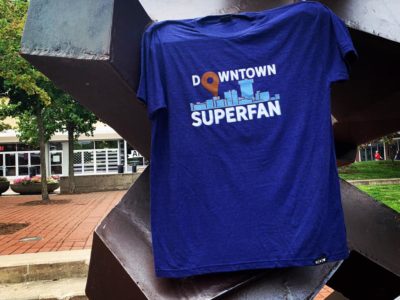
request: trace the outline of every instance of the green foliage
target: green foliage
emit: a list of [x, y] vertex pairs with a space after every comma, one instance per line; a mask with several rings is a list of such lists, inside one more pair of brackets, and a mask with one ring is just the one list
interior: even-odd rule
[[349, 180], [370, 179], [393, 178], [400, 178], [400, 161], [367, 161], [363, 162], [357, 162], [352, 164], [348, 166], [338, 168], [339, 175], [342, 179]]
[[67, 94], [54, 86], [54, 84], [32, 66], [19, 55], [20, 41], [29, 1], [17, 0], [0, 0], [0, 125], [0, 130], [10, 128], [1, 121], [8, 116], [16, 118], [18, 127], [18, 136], [20, 141], [33, 146], [39, 146], [38, 117], [43, 118], [45, 142], [49, 140], [56, 131], [65, 131], [69, 128], [73, 131], [76, 137], [80, 134], [92, 134], [94, 128], [93, 126], [97, 119], [93, 114], [77, 103]]
[[84, 134], [88, 136], [93, 134], [94, 126], [97, 121], [97, 117], [91, 112], [74, 100], [70, 95], [66, 94], [59, 90], [53, 90], [52, 98], [54, 99], [53, 106], [56, 107], [56, 114], [55, 118], [58, 122], [57, 127], [59, 131], [66, 131], [71, 130], [74, 134], [74, 139], [77, 139], [79, 135]]
[[[5, 123], [4, 124], [4, 119], [8, 116], [6, 115], [1, 115], [0, 113], [0, 132], [5, 131], [3, 130], [11, 129], [11, 126], [9, 124]], [[6, 107], [8, 105], [9, 99], [5, 97], [0, 97], [0, 109], [1, 111], [2, 107]]]
[[45, 104], [49, 104], [51, 100], [47, 92], [42, 85], [49, 81], [45, 76], [36, 70], [25, 60], [19, 54], [20, 44], [23, 28], [26, 18], [26, 13], [30, 2], [22, 0], [0, 0], [0, 78], [2, 78], [2, 82], [0, 82], [0, 92], [6, 97], [10, 89], [19, 89], [24, 92], [29, 96], [37, 96], [33, 99], [38, 99]]
[[[37, 148], [39, 145], [38, 125], [37, 121], [37, 117], [28, 112], [24, 111], [26, 112], [19, 113], [17, 123], [18, 127], [18, 131], [17, 136], [19, 139], [19, 141]], [[45, 128], [44, 133], [45, 141], [49, 141], [52, 135], [55, 133], [59, 126], [55, 120], [56, 113], [52, 107], [48, 105], [42, 112], [43, 121]]]
[[39, 135], [37, 119], [39, 117], [43, 119], [44, 127], [43, 135], [47, 142], [59, 127], [56, 120], [58, 112], [54, 105], [46, 105], [35, 95], [29, 96], [25, 91], [18, 88], [8, 90], [8, 101], [4, 101], [0, 103], [0, 119], [3, 119], [8, 116], [16, 119], [18, 127], [17, 130], [18, 131], [17, 136], [21, 142], [28, 144], [35, 147], [39, 147]]
[[[0, 104], [0, 121], [8, 116], [16, 118], [20, 129], [20, 140], [34, 146], [38, 146], [39, 135], [36, 117], [49, 118], [48, 113], [45, 112], [45, 107], [52, 103], [47, 90], [55, 88], [49, 80], [19, 55], [20, 42], [28, 8], [28, 1], [18, 0], [0, 0], [0, 96], [2, 100]], [[44, 134], [48, 139], [54, 132], [53, 127], [47, 128], [46, 125]], [[6, 128], [4, 122], [1, 127]]]
[[363, 191], [372, 197], [390, 207], [394, 210], [400, 213], [400, 185], [397, 184], [393, 185], [361, 185], [356, 187]]

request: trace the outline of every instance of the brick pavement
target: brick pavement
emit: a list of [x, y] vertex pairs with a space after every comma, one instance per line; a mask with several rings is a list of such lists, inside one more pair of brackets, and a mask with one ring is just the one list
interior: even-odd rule
[[[68, 203], [64, 204], [41, 205], [31, 206], [22, 206], [19, 204], [40, 199], [40, 195], [24, 196], [0, 196], [0, 223], [29, 223], [29, 226], [13, 234], [5, 235], [0, 235], [0, 255], [72, 250], [90, 248], [92, 245], [92, 233], [97, 225], [120, 200], [127, 191], [112, 191], [110, 192], [99, 192], [83, 194], [69, 195], [50, 195], [52, 200], [72, 200]], [[328, 287], [326, 285], [315, 298], [315, 300], [321, 300], [325, 299], [334, 291]], [[26, 237], [34, 237], [37, 236], [42, 239], [38, 241], [21, 242], [20, 239]]]
[[322, 300], [326, 299], [329, 295], [333, 293], [334, 291], [333, 289], [327, 286], [324, 286], [318, 294], [314, 299], [315, 300]]
[[[84, 194], [68, 195], [50, 195], [52, 200], [72, 200], [68, 203], [64, 204], [38, 205], [34, 206], [22, 206], [18, 204], [30, 201], [40, 200], [40, 195], [24, 196], [0, 196], [0, 223], [29, 223], [29, 226], [13, 234], [5, 235], [0, 235], [0, 255], [55, 251], [91, 248], [92, 242], [92, 234], [96, 226], [119, 201], [127, 191], [113, 191], [111, 192], [100, 192]], [[34, 237], [39, 236], [42, 240], [24, 242], [20, 241], [21, 238], [30, 237]]]

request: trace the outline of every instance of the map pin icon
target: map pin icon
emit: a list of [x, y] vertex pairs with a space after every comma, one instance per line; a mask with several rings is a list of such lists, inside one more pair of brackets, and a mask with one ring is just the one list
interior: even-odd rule
[[219, 77], [218, 76], [215, 72], [210, 71], [203, 74], [201, 79], [201, 83], [205, 89], [209, 91], [214, 96], [218, 96]]

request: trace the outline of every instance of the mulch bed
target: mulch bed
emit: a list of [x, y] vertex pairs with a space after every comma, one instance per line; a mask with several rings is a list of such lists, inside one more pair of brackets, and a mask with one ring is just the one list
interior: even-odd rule
[[51, 200], [47, 202], [45, 202], [41, 200], [30, 201], [18, 204], [18, 205], [23, 206], [29, 206], [46, 205], [52, 205], [67, 204], [71, 202], [71, 199], [59, 199], [57, 200]]
[[30, 224], [28, 223], [0, 223], [0, 235], [4, 235], [16, 233], [18, 231], [28, 226]]

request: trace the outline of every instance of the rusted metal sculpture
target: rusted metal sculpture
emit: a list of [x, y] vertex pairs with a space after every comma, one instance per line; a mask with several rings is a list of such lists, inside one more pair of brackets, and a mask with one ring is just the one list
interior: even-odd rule
[[[325, 283], [351, 298], [361, 298], [363, 291], [371, 299], [392, 299], [399, 293], [400, 258], [400, 217], [396, 212], [384, 206], [345, 182], [341, 184], [348, 239], [353, 254], [344, 262], [330, 263], [309, 267], [234, 272], [196, 276], [182, 279], [163, 279], [154, 277], [149, 213], [149, 172], [145, 171], [120, 202], [95, 230], [87, 290], [90, 299], [240, 299], [311, 299]], [[136, 99], [135, 91], [138, 84], [141, 36], [146, 26], [155, 20], [188, 18], [206, 15], [260, 10], [290, 3], [294, 1], [206, 0], [202, 1], [100, 0], [31, 0], [28, 17], [22, 43], [22, 55], [57, 84], [112, 127], [144, 156], [150, 157], [150, 126], [145, 109]], [[336, 121], [334, 125], [336, 152], [338, 164], [348, 164], [354, 160], [357, 145], [400, 129], [400, 74], [398, 70], [400, 63], [400, 26], [390, 13], [400, 6], [395, 0], [373, 1], [351, 0], [347, 1], [323, 1], [342, 17], [350, 27], [353, 40], [360, 57], [351, 72], [351, 81], [334, 86], [332, 92], [332, 113]], [[365, 282], [374, 281], [361, 290], [357, 288], [359, 277]], [[345, 282], [350, 278], [351, 284]]]

